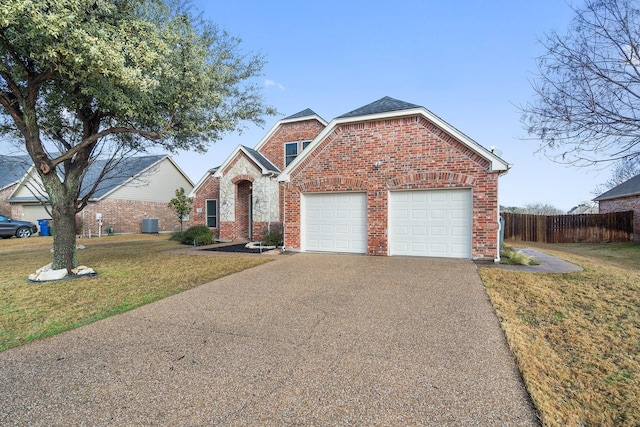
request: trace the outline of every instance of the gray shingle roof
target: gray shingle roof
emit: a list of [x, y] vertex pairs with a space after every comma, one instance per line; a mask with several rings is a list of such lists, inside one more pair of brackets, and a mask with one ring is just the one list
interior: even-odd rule
[[345, 118], [363, 116], [384, 113], [416, 108], [420, 108], [420, 105], [413, 104], [395, 99], [387, 96], [382, 98], [369, 104], [339, 116], [338, 118]]
[[[116, 188], [122, 185], [128, 180], [137, 175], [154, 164], [167, 156], [165, 155], [153, 155], [151, 156], [137, 156], [124, 159], [110, 171], [109, 171], [98, 185], [96, 190], [91, 199], [98, 199], [104, 196]], [[86, 173], [81, 186], [80, 197], [84, 197], [96, 182], [100, 175], [106, 164], [107, 160], [97, 159], [89, 168]]]
[[284, 118], [283, 120], [289, 120], [307, 117], [313, 116], [317, 115], [314, 111], [308, 108], [304, 110]]
[[268, 171], [278, 173], [280, 173], [280, 170], [261, 154], [257, 151], [253, 149], [247, 147], [243, 145], [242, 148], [248, 152], [255, 160], [259, 162], [262, 167]]
[[20, 180], [26, 173], [29, 168], [32, 164], [31, 158], [27, 155], [10, 156], [4, 155], [0, 155], [0, 189], [1, 189]]
[[640, 195], [640, 175], [637, 175], [595, 198], [594, 201], [608, 200], [636, 195]]
[[[97, 186], [95, 191], [91, 198], [98, 199], [112, 191], [154, 164], [167, 156], [165, 155], [152, 155], [150, 156], [140, 156], [130, 157], [122, 160], [108, 171]], [[87, 170], [82, 181], [80, 193], [80, 198], [85, 197], [100, 177], [100, 176], [108, 161], [104, 159], [96, 159]], [[22, 172], [18, 178], [22, 177], [32, 163], [30, 158], [26, 156], [27, 166], [17, 170]], [[14, 198], [9, 201], [15, 202], [23, 200], [34, 200], [34, 196], [30, 198]], [[0, 168], [6, 176], [7, 174], [4, 168], [4, 163], [0, 163]], [[0, 162], [4, 161], [4, 158], [0, 158]]]

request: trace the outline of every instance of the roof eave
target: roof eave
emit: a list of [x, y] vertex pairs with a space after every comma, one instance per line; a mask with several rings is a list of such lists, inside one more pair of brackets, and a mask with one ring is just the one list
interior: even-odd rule
[[640, 197], [640, 192], [632, 192], [634, 193], [620, 194], [610, 196], [606, 196], [604, 197], [600, 196], [593, 199], [591, 200], [600, 202], [601, 201], [606, 201], [624, 198], [635, 197]]

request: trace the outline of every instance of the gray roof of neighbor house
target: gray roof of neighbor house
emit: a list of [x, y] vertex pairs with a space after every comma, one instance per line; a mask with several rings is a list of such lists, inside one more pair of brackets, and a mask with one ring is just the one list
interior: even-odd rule
[[312, 110], [308, 108], [304, 110], [284, 118], [284, 119], [281, 120], [289, 120], [307, 117], [313, 116], [317, 116], [317, 114]]
[[613, 199], [637, 195], [640, 195], [640, 174], [622, 183], [597, 197], [592, 200], [597, 201], [608, 200]]
[[10, 156], [6, 155], [0, 155], [0, 190], [19, 181], [26, 173], [32, 164], [31, 158], [27, 155]]
[[369, 104], [339, 116], [338, 118], [344, 118], [362, 116], [403, 110], [417, 108], [421, 108], [418, 105], [402, 101], [386, 96]]
[[[100, 181], [97, 185], [95, 192], [91, 195], [90, 199], [99, 199], [125, 183], [156, 163], [169, 156], [165, 155], [153, 155], [149, 156], [136, 156], [122, 159], [114, 163], [100, 180], [100, 176], [102, 172], [107, 164], [108, 160], [104, 159], [97, 159], [88, 168], [82, 181], [79, 198], [84, 198], [99, 179]], [[48, 200], [48, 197], [15, 197], [7, 200], [13, 202], [35, 200]]]
[[[121, 160], [109, 170], [98, 185], [91, 199], [98, 199], [104, 196], [118, 187], [124, 184], [129, 180], [161, 160], [167, 157], [167, 155], [152, 155], [150, 156], [139, 156], [129, 157]], [[83, 179], [80, 194], [81, 198], [85, 196], [99, 178], [108, 161], [99, 158], [88, 169]]]
[[253, 149], [247, 147], [243, 145], [242, 148], [247, 152], [267, 171], [272, 172], [278, 173], [281, 171], [277, 167], [261, 154], [257, 151]]

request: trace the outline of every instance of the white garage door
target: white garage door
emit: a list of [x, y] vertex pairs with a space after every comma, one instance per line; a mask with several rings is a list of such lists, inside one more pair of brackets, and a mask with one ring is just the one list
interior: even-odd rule
[[29, 221], [37, 225], [39, 219], [51, 219], [51, 216], [42, 205], [23, 205], [23, 218], [20, 220]]
[[459, 258], [471, 258], [472, 226], [472, 194], [470, 189], [448, 189], [444, 190], [423, 190], [390, 192], [389, 201], [389, 255], [425, 256]]
[[366, 253], [367, 245], [366, 193], [316, 193], [302, 195], [302, 250], [307, 251], [339, 252], [356, 253]]

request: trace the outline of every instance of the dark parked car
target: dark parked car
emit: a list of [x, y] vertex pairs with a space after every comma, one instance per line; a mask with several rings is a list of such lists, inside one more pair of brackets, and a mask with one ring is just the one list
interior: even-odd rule
[[4, 215], [0, 215], [0, 237], [5, 238], [9, 238], [13, 236], [20, 238], [25, 238], [29, 237], [33, 234], [37, 233], [38, 229], [36, 225], [30, 222], [14, 220]]

